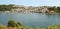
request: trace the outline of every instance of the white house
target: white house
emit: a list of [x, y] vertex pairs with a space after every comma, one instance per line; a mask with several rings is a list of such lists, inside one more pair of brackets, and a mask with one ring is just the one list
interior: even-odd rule
[[39, 10], [43, 13], [46, 13], [50, 11], [46, 8], [41, 9], [43, 10]]

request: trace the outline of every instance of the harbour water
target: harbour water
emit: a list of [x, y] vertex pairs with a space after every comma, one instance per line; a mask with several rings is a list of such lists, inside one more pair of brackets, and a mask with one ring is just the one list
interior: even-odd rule
[[21, 22], [24, 26], [28, 27], [26, 26], [37, 27], [46, 27], [50, 25], [52, 25], [59, 24], [60, 22], [60, 14], [53, 14], [55, 15], [50, 14], [46, 14], [34, 13], [0, 13], [0, 24], [2, 24], [7, 25], [8, 21], [8, 20], [12, 19], [18, 22]]

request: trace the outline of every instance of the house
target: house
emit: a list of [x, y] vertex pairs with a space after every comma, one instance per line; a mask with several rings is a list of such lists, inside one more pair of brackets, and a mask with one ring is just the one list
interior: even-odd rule
[[50, 11], [46, 8], [43, 8], [39, 11], [42, 13], [46, 13]]

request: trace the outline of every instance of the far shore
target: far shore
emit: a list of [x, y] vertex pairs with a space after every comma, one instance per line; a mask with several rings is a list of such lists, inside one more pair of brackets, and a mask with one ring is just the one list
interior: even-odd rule
[[59, 12], [57, 13], [54, 12], [52, 13], [51, 12], [47, 13], [35, 12], [18, 12], [14, 11], [16, 12], [8, 11], [0, 11], [0, 13], [35, 13], [44, 14], [60, 14]]

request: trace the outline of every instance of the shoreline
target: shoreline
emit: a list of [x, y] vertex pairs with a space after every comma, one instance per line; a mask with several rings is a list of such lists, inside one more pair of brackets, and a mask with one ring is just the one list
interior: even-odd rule
[[46, 13], [36, 12], [17, 12], [5, 11], [0, 11], [0, 13], [35, 13], [46, 14], [60, 14], [60, 13], [55, 12], [51, 13], [51, 12]]

